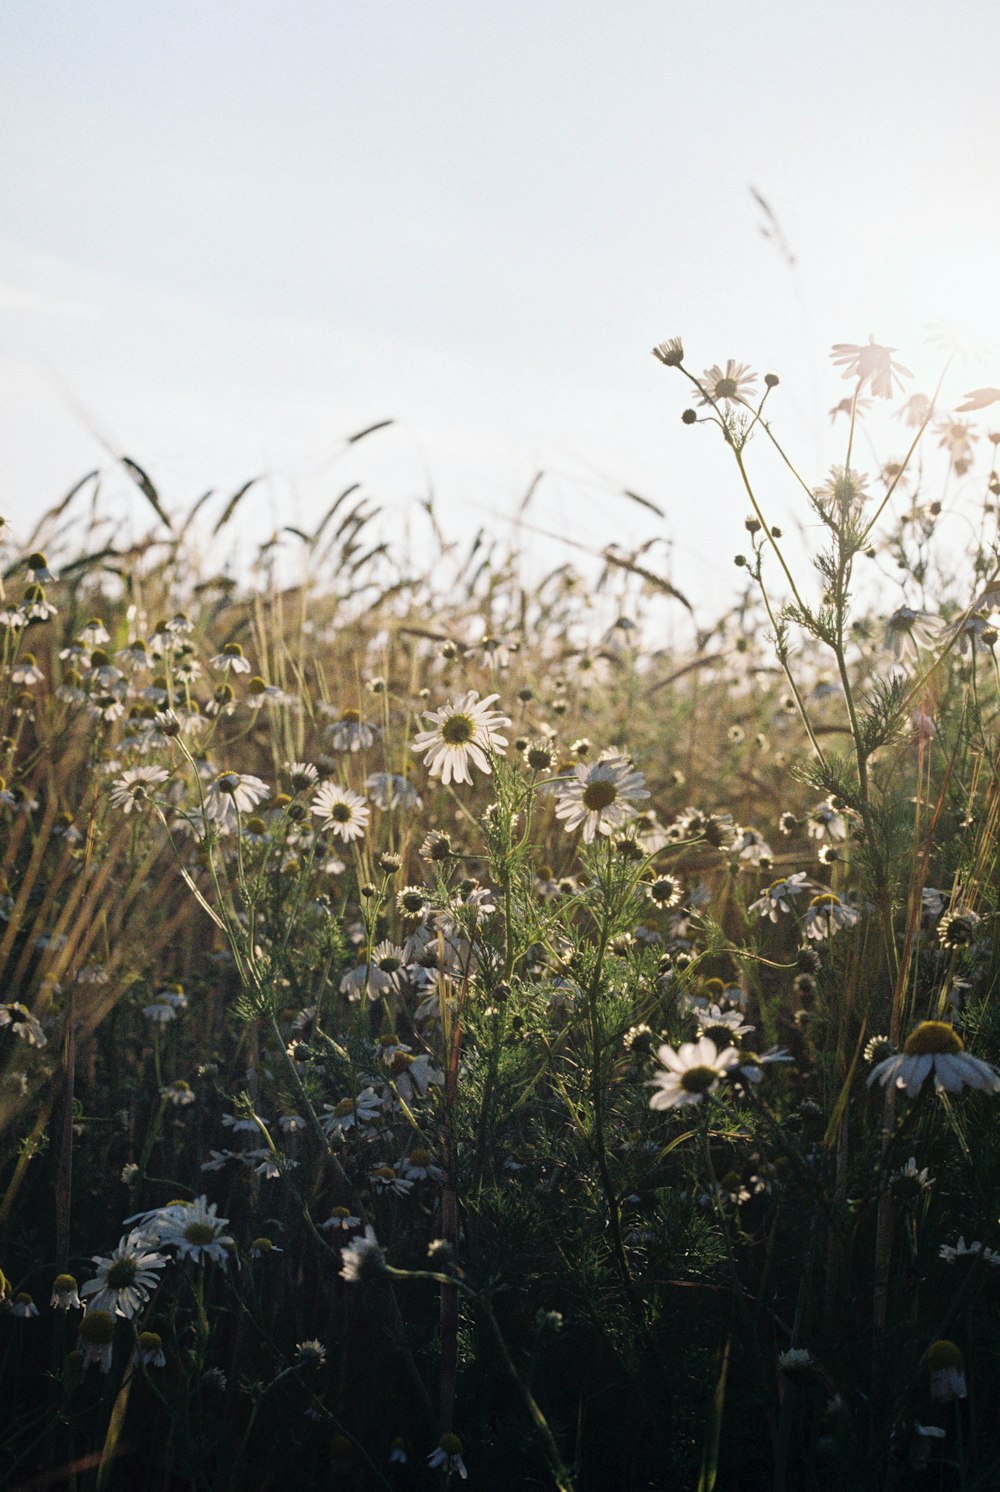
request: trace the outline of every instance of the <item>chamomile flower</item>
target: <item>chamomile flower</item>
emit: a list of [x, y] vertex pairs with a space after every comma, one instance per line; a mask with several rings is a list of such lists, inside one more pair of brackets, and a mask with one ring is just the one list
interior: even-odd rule
[[636, 805], [649, 797], [643, 774], [635, 770], [628, 758], [612, 753], [589, 765], [583, 762], [577, 765], [572, 776], [556, 783], [556, 817], [560, 819], [568, 833], [581, 828], [584, 842], [591, 843], [597, 834], [610, 835], [621, 827], [638, 812]]
[[650, 1107], [655, 1110], [699, 1104], [706, 1094], [715, 1090], [739, 1059], [739, 1052], [732, 1046], [719, 1050], [710, 1038], [702, 1037], [696, 1042], [682, 1044], [677, 1050], [666, 1044], [657, 1050], [657, 1057], [664, 1070], [656, 1074], [651, 1083], [656, 1089], [650, 1101]]
[[242, 647], [239, 643], [231, 642], [224, 645], [222, 652], [210, 659], [210, 663], [213, 668], [226, 674], [230, 672], [237, 674], [249, 674], [251, 670], [250, 662], [245, 658]]
[[380, 1273], [385, 1265], [384, 1253], [379, 1245], [373, 1228], [368, 1224], [363, 1235], [344, 1247], [341, 1252], [341, 1277], [350, 1282], [357, 1282], [366, 1276]]
[[356, 709], [347, 709], [335, 722], [326, 728], [324, 735], [335, 751], [357, 753], [371, 747], [377, 739], [378, 729], [362, 720], [360, 712]]
[[111, 1368], [115, 1327], [115, 1318], [107, 1309], [91, 1307], [80, 1322], [78, 1342], [84, 1369], [95, 1363], [103, 1372], [108, 1372]]
[[859, 918], [859, 912], [831, 892], [824, 892], [812, 898], [805, 914], [804, 920], [807, 937], [818, 942], [832, 938], [838, 930], [853, 927]]
[[138, 1365], [145, 1367], [163, 1367], [166, 1363], [166, 1357], [163, 1347], [161, 1335], [153, 1331], [144, 1331], [138, 1334], [136, 1349], [134, 1355], [134, 1362]]
[[878, 345], [871, 336], [867, 345], [849, 344], [834, 344], [831, 355], [834, 364], [843, 368], [843, 379], [857, 378], [859, 390], [869, 385], [872, 394], [877, 398], [892, 399], [896, 386], [902, 387], [902, 377], [912, 377], [911, 371], [891, 358], [896, 349]]
[[452, 1433], [446, 1433], [441, 1436], [437, 1447], [427, 1459], [428, 1466], [435, 1469], [440, 1468], [447, 1472], [457, 1472], [461, 1480], [467, 1480], [468, 1473], [462, 1455], [463, 1446], [459, 1437]]
[[968, 1393], [962, 1353], [955, 1343], [946, 1339], [940, 1339], [931, 1344], [925, 1357], [930, 1376], [930, 1393], [933, 1402], [946, 1403], [967, 1398]]
[[1000, 1254], [985, 1246], [978, 1240], [966, 1245], [964, 1235], [959, 1237], [955, 1245], [950, 1246], [942, 1244], [939, 1249], [939, 1258], [952, 1265], [960, 1258], [966, 1258], [981, 1259], [986, 1263], [994, 1267], [1000, 1266]]
[[492, 772], [487, 752], [502, 754], [508, 739], [500, 733], [512, 723], [508, 716], [489, 708], [500, 696], [495, 693], [480, 699], [477, 690], [470, 690], [461, 699], [450, 701], [437, 711], [425, 711], [425, 718], [433, 723], [433, 729], [418, 734], [410, 747], [413, 751], [424, 756], [430, 776], [439, 778], [445, 787], [451, 782], [472, 784], [471, 765], [488, 775]]
[[840, 843], [847, 839], [847, 823], [844, 815], [828, 800], [814, 806], [807, 815], [806, 826], [809, 837], [821, 842], [826, 841]]
[[420, 808], [423, 801], [414, 785], [401, 775], [388, 773], [373, 773], [366, 778], [365, 785], [373, 802], [382, 811], [388, 811], [399, 808], [407, 809]]
[[207, 818], [218, 824], [233, 824], [238, 814], [251, 812], [256, 806], [270, 795], [270, 787], [255, 775], [225, 772], [216, 777], [206, 790], [204, 807]]
[[126, 770], [112, 785], [110, 797], [112, 805], [120, 809], [127, 815], [134, 811], [141, 813], [151, 797], [151, 789], [167, 781], [169, 774], [164, 768], [156, 766], [144, 766]]
[[877, 1080], [884, 1086], [891, 1080], [912, 1099], [916, 1097], [926, 1079], [933, 1075], [935, 1088], [939, 1091], [958, 1093], [966, 1086], [990, 1093], [1000, 1092], [1000, 1076], [992, 1066], [965, 1051], [963, 1040], [949, 1023], [931, 1020], [920, 1022], [907, 1038], [902, 1051], [883, 1060], [872, 1069], [868, 1079], [869, 1086]]
[[722, 402], [729, 404], [745, 404], [754, 397], [756, 376], [747, 365], [728, 359], [724, 369], [715, 364], [703, 373], [701, 383], [704, 391], [699, 398], [699, 403], [705, 407]]
[[51, 1308], [67, 1312], [72, 1309], [83, 1309], [83, 1304], [80, 1297], [77, 1280], [73, 1275], [62, 1273], [54, 1279], [50, 1304]]
[[204, 1259], [223, 1264], [228, 1261], [234, 1241], [225, 1231], [229, 1220], [216, 1216], [217, 1204], [207, 1202], [206, 1196], [200, 1196], [193, 1202], [175, 1205], [162, 1211], [157, 1227], [159, 1247], [175, 1249], [177, 1259], [191, 1259], [195, 1264]]
[[942, 619], [929, 613], [918, 611], [903, 605], [892, 613], [886, 621], [883, 643], [884, 650], [891, 652], [895, 660], [899, 661], [906, 655], [916, 658], [919, 649], [933, 646], [945, 625]]
[[167, 1264], [166, 1257], [148, 1248], [146, 1238], [141, 1232], [133, 1231], [121, 1239], [116, 1249], [109, 1256], [92, 1256], [98, 1267], [98, 1276], [84, 1284], [80, 1292], [82, 1297], [93, 1297], [88, 1303], [88, 1310], [105, 1311], [130, 1319], [144, 1306], [159, 1280], [155, 1272]]
[[791, 913], [794, 909], [794, 898], [810, 890], [810, 883], [806, 872], [797, 872], [789, 877], [773, 882], [761, 895], [758, 899], [749, 905], [748, 911], [777, 923], [781, 914]]
[[320, 821], [320, 827], [347, 843], [363, 837], [370, 819], [370, 810], [364, 798], [351, 790], [332, 783], [324, 783], [317, 791], [312, 800], [312, 812]]

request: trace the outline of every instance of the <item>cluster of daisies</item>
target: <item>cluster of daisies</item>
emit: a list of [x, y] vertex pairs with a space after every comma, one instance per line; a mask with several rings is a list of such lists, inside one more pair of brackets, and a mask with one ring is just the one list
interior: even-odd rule
[[[92, 1256], [97, 1273], [80, 1287], [74, 1275], [62, 1272], [53, 1281], [50, 1308], [64, 1313], [82, 1311], [77, 1344], [83, 1368], [93, 1365], [110, 1372], [116, 1338], [116, 1322], [130, 1322], [144, 1314], [160, 1284], [161, 1273], [171, 1261], [226, 1265], [236, 1254], [236, 1243], [227, 1231], [228, 1220], [217, 1215], [217, 1206], [202, 1195], [191, 1201], [179, 1201], [124, 1219], [128, 1231], [109, 1254]], [[160, 1335], [148, 1329], [133, 1335], [134, 1358], [145, 1366], [163, 1366], [166, 1360]], [[21, 1292], [11, 1306], [12, 1314], [27, 1317], [39, 1314], [32, 1297]]]

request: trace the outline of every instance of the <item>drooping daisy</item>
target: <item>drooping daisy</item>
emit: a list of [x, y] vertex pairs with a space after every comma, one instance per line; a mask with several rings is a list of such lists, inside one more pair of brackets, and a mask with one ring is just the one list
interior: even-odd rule
[[777, 923], [780, 914], [793, 912], [794, 908], [794, 897], [805, 893], [810, 887], [810, 882], [805, 872], [796, 872], [791, 876], [773, 883], [765, 890], [757, 900], [749, 905], [748, 910]]
[[148, 1300], [151, 1292], [159, 1282], [154, 1271], [163, 1268], [167, 1262], [166, 1257], [149, 1249], [144, 1234], [134, 1230], [120, 1240], [118, 1247], [109, 1256], [92, 1256], [99, 1269], [97, 1276], [83, 1285], [80, 1293], [82, 1297], [93, 1297], [88, 1304], [88, 1310], [105, 1311], [131, 1319]]
[[355, 753], [370, 748], [377, 738], [378, 728], [363, 721], [360, 712], [356, 709], [346, 709], [334, 723], [327, 727], [324, 733], [334, 750]]
[[414, 785], [401, 775], [388, 773], [375, 773], [368, 776], [365, 783], [372, 800], [379, 809], [383, 811], [399, 808], [419, 808], [423, 805], [421, 798]]
[[657, 1110], [700, 1103], [706, 1093], [716, 1090], [719, 1083], [739, 1060], [739, 1053], [732, 1045], [720, 1051], [709, 1037], [702, 1037], [696, 1042], [683, 1044], [676, 1050], [668, 1045], [660, 1046], [656, 1055], [664, 1070], [656, 1074], [650, 1084], [657, 1089], [650, 1100], [650, 1108]]
[[170, 774], [160, 766], [143, 766], [127, 770], [113, 783], [110, 796], [112, 805], [120, 809], [127, 815], [133, 811], [142, 812], [150, 797], [150, 789], [164, 783]]
[[50, 1304], [51, 1308], [67, 1312], [72, 1309], [82, 1309], [83, 1305], [80, 1296], [76, 1278], [72, 1275], [63, 1272], [54, 1279]]
[[452, 1433], [446, 1433], [441, 1436], [437, 1447], [427, 1459], [428, 1466], [435, 1469], [440, 1468], [448, 1472], [457, 1472], [461, 1480], [467, 1480], [468, 1473], [462, 1455], [463, 1446], [459, 1437]]
[[904, 606], [899, 608], [888, 617], [883, 638], [883, 648], [891, 652], [895, 660], [900, 661], [906, 654], [916, 658], [919, 648], [932, 646], [945, 625], [942, 618]]
[[138, 1334], [134, 1360], [136, 1364], [145, 1367], [163, 1367], [166, 1363], [166, 1358], [160, 1334], [153, 1331], [144, 1331]]
[[844, 815], [828, 800], [814, 806], [809, 812], [806, 819], [806, 826], [809, 837], [819, 841], [843, 842], [847, 837], [847, 823]]
[[312, 811], [320, 821], [321, 828], [328, 830], [346, 843], [362, 838], [369, 823], [370, 810], [364, 798], [351, 790], [334, 783], [323, 783], [312, 799]]
[[250, 662], [245, 658], [242, 647], [239, 643], [231, 642], [224, 645], [222, 652], [210, 659], [210, 664], [214, 669], [227, 673], [231, 671], [238, 674], [249, 674], [251, 670]]
[[268, 785], [256, 776], [231, 772], [224, 772], [215, 778], [205, 791], [205, 814], [212, 821], [222, 824], [231, 824], [236, 821], [237, 814], [250, 812], [271, 793]]
[[567, 833], [582, 827], [582, 835], [586, 844], [592, 842], [596, 834], [609, 835], [624, 825], [637, 811], [636, 804], [647, 799], [649, 795], [643, 775], [635, 769], [626, 757], [610, 753], [594, 764], [579, 763], [570, 778], [561, 780], [556, 787], [556, 817], [562, 820]]
[[111, 1367], [115, 1326], [115, 1319], [110, 1311], [91, 1307], [85, 1314], [80, 1324], [78, 1342], [84, 1369], [95, 1363], [103, 1372], [108, 1372]]
[[477, 690], [469, 690], [463, 698], [449, 702], [438, 711], [425, 711], [425, 718], [433, 723], [434, 729], [417, 734], [410, 749], [423, 755], [431, 777], [439, 777], [445, 787], [451, 782], [472, 784], [470, 763], [486, 774], [492, 773], [486, 751], [502, 753], [508, 741], [500, 732], [512, 723], [508, 716], [488, 708], [500, 697], [495, 692], [480, 700]]
[[926, 1360], [930, 1375], [930, 1392], [933, 1402], [947, 1403], [967, 1398], [968, 1393], [962, 1353], [955, 1343], [946, 1339], [940, 1339], [931, 1344], [927, 1351]]
[[888, 1057], [873, 1068], [868, 1079], [869, 1087], [877, 1079], [884, 1087], [892, 1078], [897, 1088], [905, 1089], [909, 1098], [915, 1098], [927, 1077], [933, 1075], [935, 1089], [955, 1094], [966, 1086], [993, 1093], [1000, 1091], [1000, 1076], [992, 1066], [965, 1051], [963, 1040], [949, 1023], [941, 1021], [922, 1021], [908, 1036], [901, 1052]]
[[833, 892], [826, 892], [813, 897], [806, 911], [804, 920], [807, 937], [818, 942], [831, 938], [839, 929], [853, 927], [859, 918], [858, 910], [845, 903]]

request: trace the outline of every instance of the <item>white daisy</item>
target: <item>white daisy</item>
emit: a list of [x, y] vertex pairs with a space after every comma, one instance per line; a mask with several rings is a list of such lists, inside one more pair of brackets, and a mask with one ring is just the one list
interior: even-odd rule
[[682, 1044], [676, 1051], [667, 1044], [658, 1048], [657, 1057], [665, 1070], [656, 1074], [650, 1083], [657, 1089], [650, 1101], [650, 1107], [657, 1110], [700, 1103], [706, 1093], [713, 1091], [739, 1059], [739, 1052], [731, 1046], [719, 1052], [714, 1041], [707, 1037], [701, 1037], [698, 1042]]
[[708, 406], [720, 402], [745, 404], [754, 396], [756, 376], [747, 365], [728, 359], [724, 369], [715, 364], [703, 373], [701, 381], [704, 390], [699, 399], [700, 404]]
[[51, 1308], [66, 1312], [72, 1309], [82, 1309], [83, 1307], [75, 1277], [69, 1274], [64, 1273], [57, 1276], [54, 1281], [50, 1303]]
[[468, 1474], [462, 1455], [462, 1443], [458, 1436], [451, 1433], [446, 1433], [441, 1436], [438, 1446], [427, 1459], [428, 1466], [435, 1469], [439, 1468], [449, 1472], [457, 1472], [462, 1481], [467, 1479]]
[[340, 718], [327, 728], [324, 733], [334, 750], [356, 753], [371, 747], [377, 738], [378, 731], [376, 727], [364, 722], [359, 711], [355, 709], [349, 709], [344, 711]]
[[112, 805], [121, 809], [127, 816], [134, 810], [141, 813], [150, 796], [149, 789], [165, 782], [170, 774], [163, 768], [156, 766], [143, 766], [127, 770], [113, 783], [110, 794]]
[[385, 1263], [383, 1251], [379, 1245], [373, 1227], [367, 1225], [363, 1236], [356, 1239], [341, 1251], [342, 1268], [340, 1272], [343, 1278], [351, 1282], [358, 1282], [365, 1273], [380, 1272]]
[[618, 829], [637, 813], [636, 804], [650, 797], [642, 773], [636, 771], [627, 758], [612, 753], [593, 764], [580, 763], [574, 770], [574, 776], [560, 781], [556, 788], [556, 817], [562, 820], [567, 833], [582, 827], [584, 841], [590, 843], [597, 833], [608, 835]]
[[120, 1240], [118, 1247], [109, 1256], [92, 1256], [98, 1267], [98, 1275], [82, 1286], [81, 1297], [93, 1297], [88, 1303], [88, 1310], [104, 1311], [131, 1319], [148, 1300], [151, 1292], [159, 1283], [155, 1270], [163, 1268], [167, 1262], [166, 1257], [148, 1249], [144, 1233], [133, 1231]]
[[365, 784], [373, 802], [382, 811], [398, 808], [419, 808], [423, 805], [421, 798], [415, 787], [403, 776], [387, 773], [375, 773], [368, 776]]
[[224, 772], [215, 778], [206, 790], [204, 810], [207, 817], [216, 823], [229, 824], [234, 822], [238, 813], [251, 812], [256, 806], [270, 795], [271, 790], [265, 782], [253, 775], [230, 772]]
[[869, 1086], [877, 1079], [884, 1087], [892, 1078], [897, 1088], [905, 1089], [909, 1098], [915, 1098], [927, 1077], [933, 1075], [935, 1087], [938, 1091], [958, 1093], [966, 1086], [993, 1093], [1000, 1091], [1000, 1076], [992, 1066], [965, 1051], [962, 1039], [952, 1026], [943, 1021], [922, 1021], [908, 1036], [901, 1052], [888, 1057], [873, 1068], [868, 1079]]
[[896, 349], [877, 345], [871, 336], [867, 345], [847, 344], [835, 344], [830, 353], [834, 364], [843, 368], [843, 379], [858, 378], [858, 390], [869, 384], [873, 396], [888, 399], [893, 397], [894, 385], [902, 386], [901, 376], [912, 377], [911, 372], [902, 365], [894, 362], [891, 355]]
[[210, 659], [211, 666], [215, 669], [227, 673], [231, 671], [238, 674], [249, 674], [251, 670], [250, 662], [245, 657], [241, 645], [235, 642], [231, 642], [224, 645], [222, 652]]
[[312, 812], [320, 819], [321, 828], [326, 829], [345, 842], [362, 838], [369, 823], [370, 811], [364, 798], [351, 790], [332, 783], [324, 783], [317, 791], [312, 800]]
[[832, 937], [839, 929], [852, 927], [859, 920], [859, 911], [843, 902], [831, 891], [813, 897], [806, 911], [804, 920], [807, 937], [820, 942]]
[[197, 1263], [204, 1259], [226, 1264], [234, 1241], [225, 1231], [229, 1219], [216, 1217], [216, 1203], [208, 1204], [206, 1196], [201, 1196], [191, 1203], [177, 1204], [162, 1210], [156, 1225], [158, 1232], [158, 1242], [161, 1247], [175, 1249], [178, 1259], [189, 1258]]
[[773, 882], [761, 895], [757, 900], [749, 905], [748, 911], [768, 918], [776, 924], [781, 913], [791, 913], [794, 909], [794, 897], [807, 891], [811, 887], [806, 872], [796, 872], [792, 876]]
[[111, 1312], [105, 1309], [92, 1308], [88, 1309], [80, 1324], [78, 1342], [83, 1369], [95, 1363], [103, 1372], [108, 1372], [111, 1368], [115, 1327], [115, 1319]]
[[509, 717], [488, 708], [500, 695], [493, 693], [480, 700], [478, 691], [470, 690], [461, 700], [450, 701], [438, 711], [425, 711], [425, 718], [433, 723], [434, 729], [417, 734], [410, 749], [423, 755], [431, 776], [440, 778], [445, 787], [453, 780], [457, 783], [472, 783], [470, 763], [486, 774], [492, 772], [486, 752], [502, 752], [508, 739], [499, 733], [512, 723]]

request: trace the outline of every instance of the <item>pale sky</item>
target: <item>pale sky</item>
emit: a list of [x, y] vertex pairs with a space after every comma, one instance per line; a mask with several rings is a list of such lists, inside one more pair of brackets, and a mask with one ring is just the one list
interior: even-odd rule
[[[877, 337], [926, 378], [921, 326], [933, 316], [979, 317], [986, 331], [1000, 331], [1000, 137], [995, 99], [1000, 23], [994, 4], [905, 0], [694, 5], [540, 0], [528, 5], [263, 0], [7, 0], [0, 18], [0, 443], [3, 453], [0, 507], [21, 533], [86, 470], [109, 459], [76, 409], [118, 450], [149, 468], [170, 507], [186, 506], [209, 486], [224, 494], [263, 469], [274, 475], [246, 505], [240, 530], [262, 539], [276, 522], [308, 523], [353, 476], [398, 512], [433, 479], [444, 523], [463, 529], [513, 510], [538, 467], [557, 472], [531, 509], [538, 524], [596, 544], [660, 533], [674, 544], [674, 577], [696, 591], [730, 585], [744, 507], [717, 442], [681, 426], [682, 388], [648, 353], [654, 342], [682, 333], [694, 368], [733, 358], [783, 375], [774, 417], [817, 482], [836, 453], [826, 412], [845, 392], [827, 359], [830, 343]], [[799, 264], [793, 274], [762, 234], [751, 183], [772, 203]], [[345, 434], [390, 415], [401, 424], [331, 464]], [[665, 524], [611, 494], [630, 486], [668, 509]], [[955, 385], [1000, 383], [1000, 359]]]

